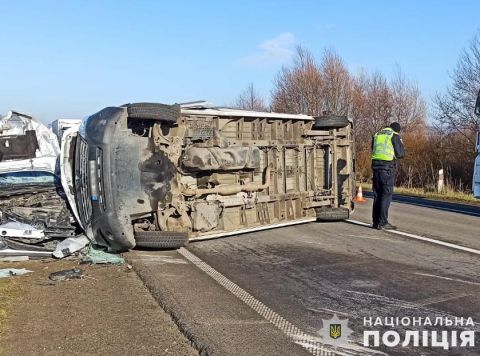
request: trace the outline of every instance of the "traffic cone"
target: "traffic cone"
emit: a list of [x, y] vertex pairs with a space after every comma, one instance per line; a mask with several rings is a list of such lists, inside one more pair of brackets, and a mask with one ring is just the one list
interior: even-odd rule
[[358, 188], [356, 197], [352, 200], [355, 202], [360, 203], [368, 202], [367, 201], [363, 196], [362, 186], [360, 185]]

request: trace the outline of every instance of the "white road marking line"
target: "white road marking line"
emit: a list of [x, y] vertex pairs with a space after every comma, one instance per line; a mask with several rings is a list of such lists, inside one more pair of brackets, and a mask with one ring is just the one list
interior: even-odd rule
[[413, 274], [423, 276], [429, 277], [447, 280], [456, 282], [468, 284], [473, 285], [480, 286], [480, 283], [476, 282], [469, 281], [460, 279], [453, 278], [441, 276], [431, 274], [421, 273], [418, 272]]
[[[443, 241], [430, 238], [409, 233], [397, 230], [388, 230], [389, 233], [391, 233], [407, 237], [436, 244], [462, 251], [469, 252], [475, 254], [480, 255], [480, 250], [467, 247]], [[348, 219], [347, 222], [358, 225], [364, 226], [371, 227], [371, 225], [360, 221]]]
[[189, 241], [196, 241], [213, 239], [221, 237], [225, 237], [243, 234], [260, 231], [296, 225], [303, 224], [316, 221], [316, 218], [306, 218], [298, 220], [281, 223], [271, 224], [262, 226], [243, 229], [226, 232], [225, 231], [216, 233], [206, 234], [201, 236], [197, 236], [189, 238]]
[[184, 248], [181, 248], [177, 251], [188, 260], [212, 278], [223, 287], [246, 304], [256, 312], [279, 329], [297, 344], [304, 348], [313, 355], [320, 356], [343, 355], [358, 355], [359, 353], [363, 355], [374, 354], [386, 355], [382, 352], [370, 349], [351, 343], [349, 349], [342, 349], [341, 351], [323, 343], [321, 338], [318, 336], [307, 334], [265, 305], [260, 301], [216, 270], [189, 251]]
[[349, 219], [345, 220], [345, 221], [358, 225], [369, 227], [371, 227], [371, 224], [362, 222], [357, 220]]

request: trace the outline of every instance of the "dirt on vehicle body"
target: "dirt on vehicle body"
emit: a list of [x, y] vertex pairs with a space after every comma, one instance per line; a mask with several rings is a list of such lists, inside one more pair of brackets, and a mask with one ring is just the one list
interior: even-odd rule
[[127, 250], [135, 245], [170, 248], [181, 246], [188, 240], [216, 237], [317, 220], [345, 220], [353, 208], [354, 174], [354, 158], [352, 124], [346, 117], [331, 116], [316, 118], [311, 116], [247, 111], [224, 108], [212, 108], [197, 104], [171, 106], [159, 104], [140, 103], [104, 109], [88, 119], [70, 150], [72, 169], [75, 176], [69, 191], [74, 192], [81, 224], [97, 241], [113, 250]]

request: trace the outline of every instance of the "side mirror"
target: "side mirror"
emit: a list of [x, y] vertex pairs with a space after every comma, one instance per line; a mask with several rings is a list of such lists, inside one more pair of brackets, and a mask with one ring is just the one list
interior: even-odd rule
[[475, 106], [475, 110], [474, 111], [475, 115], [480, 116], [480, 92], [479, 90], [477, 97]]

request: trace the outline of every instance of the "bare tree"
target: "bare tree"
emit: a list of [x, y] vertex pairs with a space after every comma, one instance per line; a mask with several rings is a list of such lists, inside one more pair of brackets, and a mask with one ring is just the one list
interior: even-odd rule
[[324, 51], [323, 57], [320, 66], [320, 70], [322, 77], [322, 88], [321, 93], [323, 101], [322, 109], [325, 111], [340, 115], [346, 115], [349, 113], [351, 96], [351, 88], [352, 82], [350, 74], [343, 60], [334, 49], [329, 49]]
[[[272, 106], [274, 111], [293, 113], [304, 113], [315, 116], [322, 115], [325, 111], [340, 115], [348, 115], [353, 119], [355, 127], [355, 143], [357, 155], [357, 172], [360, 178], [367, 179], [371, 176], [371, 140], [375, 132], [395, 121], [400, 122], [407, 149], [412, 149], [412, 155], [406, 158], [398, 173], [399, 183], [420, 186], [431, 183], [434, 179], [431, 172], [441, 165], [441, 155], [437, 148], [437, 141], [430, 138], [426, 125], [426, 104], [416, 84], [407, 79], [399, 68], [390, 81], [380, 72], [368, 72], [364, 70], [354, 77], [350, 74], [341, 57], [333, 49], [325, 50], [318, 65], [311, 53], [303, 47], [298, 47], [292, 66], [282, 68], [275, 79], [272, 94]], [[428, 157], [419, 161], [420, 156]]]
[[381, 128], [389, 123], [392, 115], [393, 99], [392, 93], [387, 80], [380, 72], [369, 73], [365, 71], [361, 71], [359, 75], [355, 77], [353, 85], [352, 96], [352, 103], [351, 116], [354, 121], [357, 131], [356, 137], [359, 144], [365, 143], [369, 146], [371, 136]]
[[325, 111], [336, 114], [343, 115], [348, 114], [350, 103], [350, 97], [351, 81], [349, 72], [340, 56], [332, 49], [325, 51], [320, 64], [317, 64], [311, 53], [306, 49], [299, 46], [292, 66], [283, 68], [274, 80], [274, 88], [272, 92], [272, 106], [275, 111], [282, 111], [292, 113], [303, 113], [315, 116], [319, 116]]
[[253, 83], [250, 83], [246, 89], [240, 94], [235, 103], [234, 106], [240, 109], [247, 110], [258, 111], [262, 111], [264, 112], [269, 110], [264, 100], [260, 95], [255, 89]]
[[425, 100], [424, 100], [416, 83], [408, 81], [400, 68], [398, 67], [393, 79], [390, 84], [392, 99], [392, 120], [399, 122], [405, 132], [410, 132], [417, 130], [425, 129], [427, 112]]
[[467, 141], [472, 145], [474, 145], [473, 133], [479, 128], [480, 120], [474, 115], [473, 110], [477, 94], [480, 87], [480, 31], [475, 34], [470, 42], [460, 55], [453, 73], [450, 75], [452, 82], [447, 88], [445, 93], [441, 94], [437, 94], [434, 100], [435, 108], [435, 119], [440, 126], [449, 131], [454, 131], [464, 136]]
[[274, 81], [274, 88], [272, 92], [272, 106], [274, 111], [292, 113], [302, 113], [317, 116], [321, 114], [322, 108], [322, 98], [321, 94], [322, 88], [322, 75], [311, 53], [303, 47], [299, 46], [291, 68], [283, 67], [277, 76]]
[[475, 155], [475, 134], [479, 127], [480, 119], [473, 113], [477, 94], [480, 87], [480, 31], [478, 31], [471, 40], [469, 44], [462, 52], [451, 75], [451, 82], [444, 93], [438, 93], [434, 99], [434, 116], [439, 136], [438, 144], [442, 151], [439, 156], [442, 166], [449, 174], [450, 181], [457, 186], [463, 186], [470, 187]]
[[[427, 139], [426, 120], [426, 105], [416, 84], [407, 80], [399, 68], [392, 80], [388, 81], [382, 73], [378, 72], [369, 73], [363, 69], [354, 79], [351, 96], [351, 108], [350, 113], [355, 125], [355, 135], [359, 175], [366, 179], [370, 176], [371, 142], [373, 134], [394, 121], [399, 121], [408, 151], [410, 147], [416, 152], [426, 153], [425, 143]], [[421, 173], [425, 170], [422, 165], [425, 161], [418, 161], [418, 155], [413, 154], [406, 158], [400, 167], [398, 177], [399, 183], [405, 183], [419, 185], [423, 183], [421, 179], [427, 175]], [[430, 172], [430, 165], [427, 170]]]

